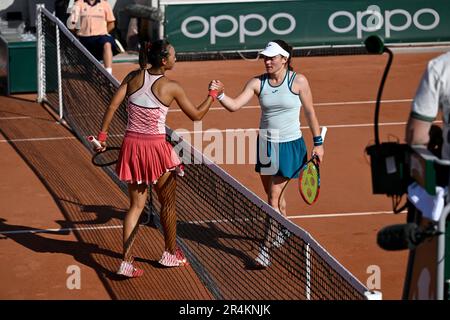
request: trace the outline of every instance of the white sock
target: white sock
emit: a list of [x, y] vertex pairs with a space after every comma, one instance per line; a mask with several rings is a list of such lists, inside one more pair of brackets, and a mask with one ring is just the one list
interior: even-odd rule
[[112, 68], [106, 68], [106, 71], [110, 74], [112, 74]]

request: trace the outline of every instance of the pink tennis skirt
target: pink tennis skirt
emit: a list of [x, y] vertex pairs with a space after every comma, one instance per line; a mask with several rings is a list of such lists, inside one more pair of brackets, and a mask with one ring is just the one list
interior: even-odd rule
[[161, 176], [165, 173], [172, 170], [176, 170], [179, 175], [183, 175], [182, 164], [178, 156], [171, 145], [166, 139], [164, 134], [158, 135], [153, 135], [131, 132], [127, 131], [124, 138], [119, 155], [118, 162], [116, 166], [116, 172], [120, 180], [130, 183], [137, 183], [152, 184], [156, 183]]

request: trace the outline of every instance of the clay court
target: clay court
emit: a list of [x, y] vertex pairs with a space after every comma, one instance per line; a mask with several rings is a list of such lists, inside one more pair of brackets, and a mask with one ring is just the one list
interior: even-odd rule
[[[127, 280], [118, 279], [113, 275], [121, 254], [121, 222], [128, 205], [127, 197], [105, 173], [91, 164], [90, 154], [68, 129], [55, 120], [55, 115], [46, 107], [35, 102], [36, 94], [0, 96], [0, 262], [1, 282], [0, 299], [212, 299], [211, 295], [202, 285], [192, 268], [160, 269], [157, 264], [163, 245], [162, 234], [155, 228], [140, 226], [148, 241], [136, 240], [135, 249], [146, 274], [143, 278]], [[393, 215], [391, 199], [383, 195], [372, 195], [369, 158], [363, 150], [374, 141], [373, 117], [377, 92], [387, 56], [361, 55], [362, 56], [305, 57], [293, 59], [294, 69], [308, 78], [312, 89], [316, 112], [321, 125], [328, 127], [324, 161], [321, 165], [321, 190], [318, 202], [311, 206], [305, 205], [297, 190], [296, 183], [292, 182], [286, 193], [289, 219], [308, 232], [333, 256], [365, 285], [372, 272], [368, 271], [373, 266], [379, 267], [381, 279], [379, 290], [383, 293], [383, 299], [401, 299], [408, 251], [392, 252], [383, 251], [376, 245], [376, 234], [383, 226], [406, 222], [405, 213]], [[383, 92], [380, 116], [380, 141], [402, 141], [412, 98], [428, 60], [439, 55], [441, 51], [411, 51], [395, 51], [393, 64]], [[227, 95], [236, 96], [249, 78], [264, 72], [263, 61], [230, 60], [224, 61], [180, 62], [166, 76], [180, 82], [196, 105], [206, 96], [208, 83], [215, 78], [224, 82]], [[260, 111], [255, 99], [240, 111], [231, 114], [216, 103], [202, 121], [202, 130], [250, 129], [258, 128]], [[264, 200], [264, 191], [252, 164], [219, 164], [222, 168]], [[194, 124], [173, 104], [166, 122], [173, 129], [195, 130]], [[78, 266], [81, 271], [81, 288], [71, 290], [66, 287], [69, 266]], [[137, 63], [114, 63], [113, 75], [120, 81], [131, 70], [138, 68]], [[312, 144], [312, 137], [306, 124], [302, 122], [302, 129], [309, 151]], [[96, 193], [96, 202], [92, 202], [90, 196]]]

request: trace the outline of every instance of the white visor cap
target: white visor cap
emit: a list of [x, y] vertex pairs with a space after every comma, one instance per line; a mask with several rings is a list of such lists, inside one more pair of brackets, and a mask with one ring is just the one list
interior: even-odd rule
[[278, 44], [275, 42], [269, 42], [264, 50], [259, 53], [261, 55], [263, 55], [269, 57], [273, 57], [277, 55], [281, 55], [287, 58], [291, 55]]

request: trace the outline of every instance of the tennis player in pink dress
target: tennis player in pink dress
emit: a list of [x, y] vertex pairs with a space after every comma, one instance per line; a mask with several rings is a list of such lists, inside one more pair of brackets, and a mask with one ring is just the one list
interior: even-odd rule
[[170, 106], [174, 100], [184, 113], [193, 121], [201, 120], [207, 112], [215, 99], [223, 90], [223, 86], [211, 82], [209, 86], [210, 91], [206, 98], [198, 107], [194, 106], [188, 98], [183, 88], [176, 82], [167, 78], [164, 73], [173, 68], [176, 61], [174, 48], [167, 40], [158, 40], [148, 46], [147, 55], [147, 60], [151, 67], [131, 72], [124, 80], [112, 99], [110, 105], [105, 113], [98, 139], [103, 146], [96, 151], [104, 151], [106, 147], [107, 132], [115, 112], [127, 95], [128, 97], [128, 122], [116, 169], [119, 178], [128, 184], [130, 200], [130, 208], [124, 219], [123, 240], [123, 260], [117, 273], [127, 277], [137, 277], [143, 275], [143, 270], [135, 267], [133, 263], [133, 258], [130, 252], [136, 231], [139, 217], [145, 206], [148, 189], [148, 185], [154, 185], [161, 205], [161, 222], [164, 232], [165, 248], [159, 263], [164, 266], [173, 267], [185, 265], [187, 261], [183, 253], [176, 245], [176, 215], [175, 204], [176, 182], [176, 172], [182, 175], [181, 161], [170, 143], [166, 141], [166, 131], [165, 126], [167, 113]]

